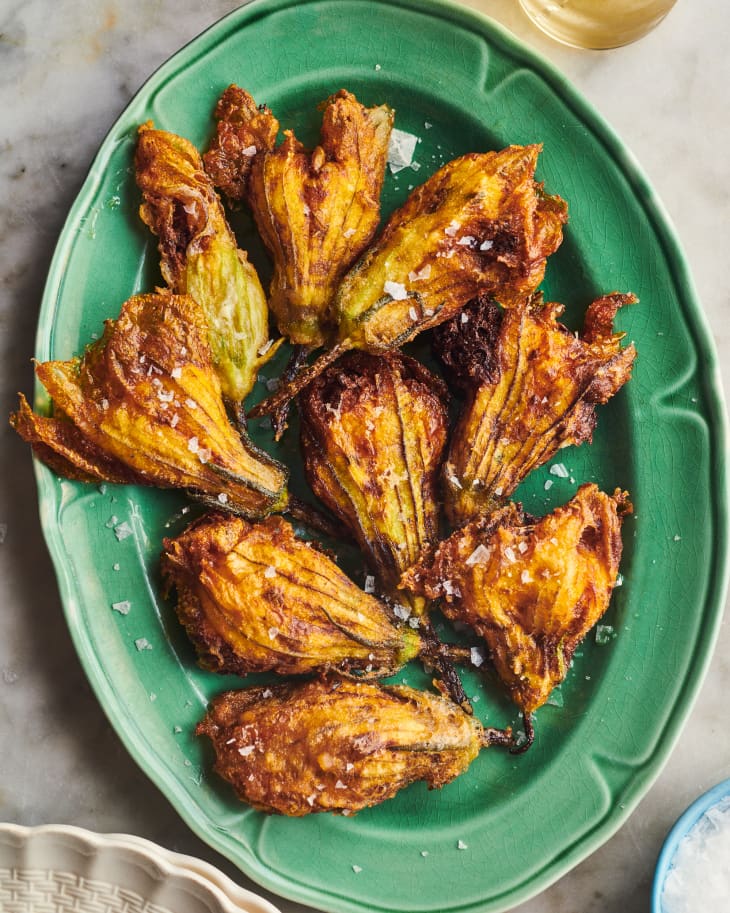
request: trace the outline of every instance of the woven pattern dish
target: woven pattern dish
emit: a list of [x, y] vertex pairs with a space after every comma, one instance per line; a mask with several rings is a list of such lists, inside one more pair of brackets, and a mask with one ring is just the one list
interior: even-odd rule
[[28, 828], [5, 824], [0, 826], [0, 910], [4, 913], [279, 913], [271, 904], [236, 885], [211, 866], [192, 858], [173, 853], [139, 838], [122, 835], [98, 835], [78, 828], [63, 826]]

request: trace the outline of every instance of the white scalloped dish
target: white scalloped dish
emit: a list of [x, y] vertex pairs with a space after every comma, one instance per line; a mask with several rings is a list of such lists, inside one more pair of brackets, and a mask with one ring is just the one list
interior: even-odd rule
[[71, 826], [54, 825], [31, 828], [10, 824], [0, 824], [0, 909], [5, 913], [108, 913], [281, 913], [272, 904], [237, 885], [215, 868], [195, 858], [173, 853], [146, 840], [128, 835], [101, 835]]

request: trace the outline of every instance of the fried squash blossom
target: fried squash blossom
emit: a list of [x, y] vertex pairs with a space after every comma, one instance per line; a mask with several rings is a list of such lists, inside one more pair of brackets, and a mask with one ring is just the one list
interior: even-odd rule
[[279, 124], [267, 108], [259, 109], [245, 90], [231, 85], [216, 108], [217, 134], [204, 161], [215, 182], [232, 198], [247, 200], [262, 238], [275, 262], [269, 301], [279, 329], [295, 345], [318, 348], [332, 337], [337, 327], [332, 305], [342, 277], [371, 241], [380, 219], [380, 197], [394, 112], [385, 105], [367, 108], [344, 89], [324, 101], [320, 143], [310, 153], [290, 130], [285, 130], [283, 143], [273, 148]]
[[327, 811], [345, 816], [393, 797], [400, 789], [423, 779], [430, 788], [440, 788], [465, 771], [483, 746], [504, 743], [505, 732], [487, 729], [447, 699], [405, 686], [384, 686], [363, 682], [334, 680], [280, 685], [225, 692], [214, 699], [195, 733], [210, 737], [216, 756], [215, 771], [232, 785], [239, 799], [263, 811], [295, 816]]
[[241, 403], [254, 386], [259, 368], [269, 360], [278, 348], [269, 338], [267, 301], [256, 271], [244, 251], [239, 249], [211, 180], [204, 171], [200, 154], [192, 144], [176, 134], [157, 129], [149, 122], [140, 127], [135, 157], [136, 181], [142, 193], [141, 219], [158, 238], [162, 274], [170, 289], [177, 294], [188, 294], [195, 298], [205, 313], [213, 362], [218, 373], [224, 397], [232, 403]]
[[257, 517], [286, 506], [287, 469], [240, 437], [228, 421], [218, 379], [211, 360], [205, 315], [193, 298], [163, 292], [132, 297], [124, 304], [117, 320], [106, 322], [103, 336], [79, 358], [35, 364], [37, 376], [53, 399], [53, 417], [36, 415], [21, 395], [20, 407], [10, 422], [43, 462], [62, 476], [83, 481], [103, 481], [185, 489], [212, 499], [220, 507]]
[[606, 611], [616, 580], [622, 551], [621, 520], [632, 509], [626, 493], [619, 490], [608, 496], [591, 483], [581, 486], [572, 500], [539, 520], [527, 519], [515, 503], [469, 522], [440, 545], [431, 563], [411, 569], [404, 577], [404, 585], [415, 592], [439, 599], [448, 618], [467, 624], [485, 639], [495, 670], [517, 706], [528, 716], [545, 703], [553, 689], [564, 680], [577, 646]]
[[597, 299], [587, 308], [582, 333], [573, 333], [557, 320], [564, 308], [558, 303], [545, 303], [539, 294], [521, 306], [506, 311], [486, 296], [476, 300], [455, 319], [436, 329], [435, 350], [449, 371], [450, 380], [467, 392], [467, 400], [452, 436], [443, 475], [446, 513], [454, 527], [501, 505], [531, 471], [546, 463], [561, 448], [590, 441], [596, 423], [595, 406], [606, 403], [630, 378], [636, 351], [633, 344], [621, 348], [624, 333], [613, 333], [613, 320], [619, 308], [637, 301], [634, 295], [613, 294]]
[[290, 525], [277, 516], [253, 525], [237, 517], [213, 515], [202, 519], [175, 539], [165, 539], [162, 563], [163, 577], [177, 592], [177, 614], [198, 651], [201, 666], [213, 671], [243, 675], [252, 672], [274, 672], [282, 675], [333, 672], [365, 679], [392, 675], [421, 650], [418, 632], [400, 622], [385, 604], [359, 589], [322, 551], [296, 538]]
[[[300, 396], [301, 440], [306, 476], [314, 492], [350, 529], [387, 593], [398, 601], [404, 597], [397, 589], [401, 574], [424, 557], [437, 542], [439, 531], [439, 502], [438, 479], [448, 431], [447, 392], [442, 382], [415, 360], [395, 352], [383, 357], [351, 352], [314, 381]], [[418, 615], [424, 612], [424, 599], [412, 598], [411, 607]]]

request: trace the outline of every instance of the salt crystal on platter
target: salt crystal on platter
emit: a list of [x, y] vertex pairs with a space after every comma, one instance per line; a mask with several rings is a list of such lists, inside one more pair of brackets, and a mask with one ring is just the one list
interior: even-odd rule
[[129, 524], [126, 521], [115, 527], [114, 532], [117, 540], [121, 541], [133, 534], [133, 531]]
[[128, 615], [131, 609], [131, 602], [128, 600], [123, 600], [118, 602], [112, 603], [111, 607], [113, 611], [117, 612], [122, 615]]
[[569, 473], [564, 464], [562, 463], [552, 465], [549, 470], [550, 474], [554, 475], [560, 478], [569, 478]]
[[407, 167], [411, 166], [418, 139], [416, 135], [394, 128], [391, 133], [388, 151], [387, 162], [390, 169], [391, 173], [395, 174]]
[[662, 910], [666, 913], [705, 913], [709, 910], [725, 910], [730, 892], [730, 796], [726, 796], [715, 806], [709, 809], [679, 842], [673, 861], [665, 880], [662, 893]]
[[547, 705], [558, 707], [564, 707], [564, 701], [562, 693], [559, 688], [554, 688], [550, 695], [550, 696], [546, 702]]

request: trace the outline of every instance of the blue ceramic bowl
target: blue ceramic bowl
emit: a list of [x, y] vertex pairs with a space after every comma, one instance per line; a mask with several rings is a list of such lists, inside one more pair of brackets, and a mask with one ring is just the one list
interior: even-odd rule
[[673, 862], [679, 843], [683, 838], [707, 811], [730, 795], [730, 779], [727, 779], [700, 796], [682, 815], [677, 821], [667, 836], [659, 856], [655, 872], [652, 896], [652, 913], [664, 913], [661, 898], [666, 876]]

